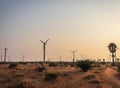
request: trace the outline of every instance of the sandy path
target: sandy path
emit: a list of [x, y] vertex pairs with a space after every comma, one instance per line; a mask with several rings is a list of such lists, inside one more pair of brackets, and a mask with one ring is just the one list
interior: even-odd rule
[[[120, 88], [120, 80], [118, 80], [115, 76], [117, 73], [115, 69], [108, 67], [103, 71], [102, 76], [103, 82], [105, 85], [104, 86], [106, 86], [108, 88]], [[103, 88], [105, 87], [101, 87]]]

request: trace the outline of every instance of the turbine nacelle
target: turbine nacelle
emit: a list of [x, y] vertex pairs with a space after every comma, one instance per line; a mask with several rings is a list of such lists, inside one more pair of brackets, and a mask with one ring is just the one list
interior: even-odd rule
[[50, 39], [49, 39], [45, 41], [40, 40], [42, 44], [46, 44]]

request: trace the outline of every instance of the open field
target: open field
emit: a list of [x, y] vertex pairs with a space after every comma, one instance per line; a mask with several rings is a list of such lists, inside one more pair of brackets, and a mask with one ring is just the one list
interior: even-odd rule
[[[104, 64], [100, 64], [92, 67], [91, 69], [86, 72], [82, 72], [82, 71], [79, 67], [68, 65], [56, 63], [58, 64], [56, 65], [51, 66], [48, 64], [32, 63], [18, 64], [18, 62], [16, 66], [10, 67], [10, 63], [6, 63], [8, 64], [0, 64], [0, 88], [120, 88], [120, 73], [118, 72], [117, 71], [117, 67], [115, 66], [113, 67], [109, 65]], [[48, 74], [52, 74], [49, 78], [49, 75]], [[42, 71], [41, 69], [42, 67]]]

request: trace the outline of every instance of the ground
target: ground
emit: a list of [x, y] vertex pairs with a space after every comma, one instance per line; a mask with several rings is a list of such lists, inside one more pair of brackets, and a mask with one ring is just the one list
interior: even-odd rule
[[[41, 67], [42, 65], [38, 63], [29, 63], [25, 64], [18, 64], [18, 66], [14, 68], [8, 68], [9, 64], [0, 64], [0, 88], [120, 88], [120, 73], [118, 72], [117, 71], [117, 67], [115, 67], [107, 65], [95, 66], [87, 72], [82, 72], [80, 68], [67, 65], [66, 67], [65, 65], [59, 66], [51, 66], [44, 65], [44, 66], [47, 69], [41, 72], [40, 72], [36, 70], [36, 67]], [[57, 79], [45, 80], [45, 74], [47, 74], [50, 73], [58, 74]]]

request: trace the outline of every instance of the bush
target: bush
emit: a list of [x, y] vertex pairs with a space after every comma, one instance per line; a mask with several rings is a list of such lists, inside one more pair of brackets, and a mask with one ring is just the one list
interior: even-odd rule
[[9, 68], [14, 68], [18, 66], [18, 63], [10, 63], [8, 67]]
[[45, 74], [45, 81], [49, 81], [54, 80], [58, 77], [58, 74], [56, 73], [49, 73]]
[[52, 62], [50, 62], [49, 64], [50, 68], [51, 66], [56, 67], [58, 65], [56, 63]]
[[0, 62], [0, 64], [9, 64], [6, 62]]
[[87, 72], [92, 66], [91, 66], [93, 62], [92, 62], [88, 60], [83, 60], [85, 61], [77, 61], [77, 64], [76, 65], [81, 68], [83, 72]]
[[70, 64], [71, 67], [75, 67], [77, 65], [74, 63], [75, 62], [71, 63]]
[[44, 71], [45, 70], [47, 69], [44, 67], [37, 67], [36, 66], [35, 71], [40, 72]]
[[28, 63], [26, 62], [19, 62], [19, 64], [23, 64], [26, 65]]

